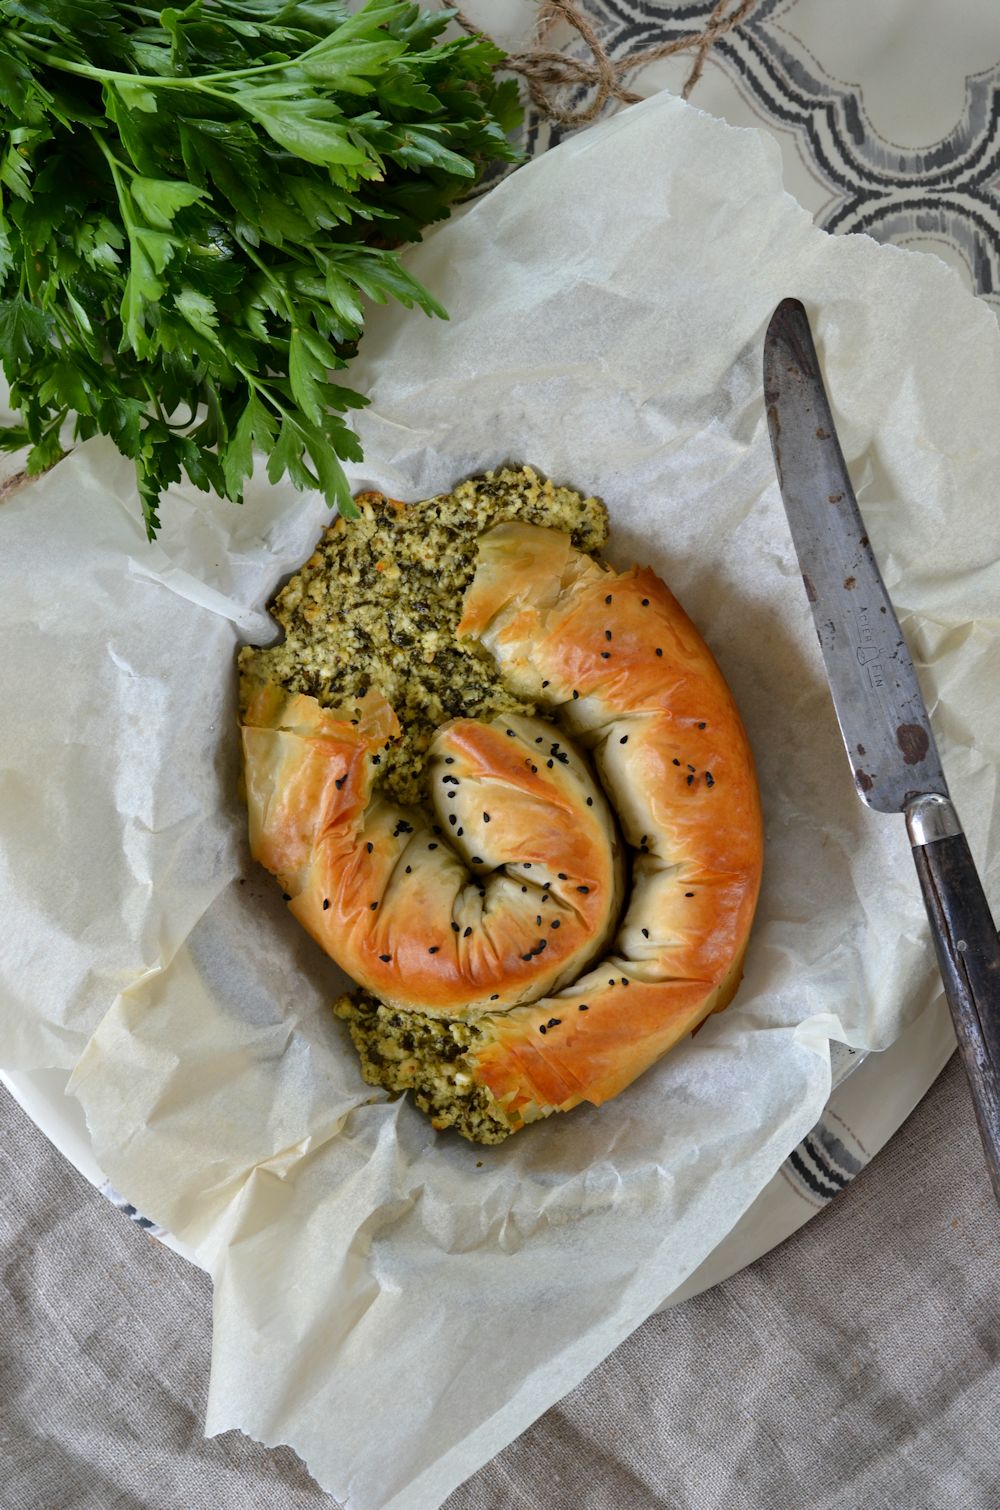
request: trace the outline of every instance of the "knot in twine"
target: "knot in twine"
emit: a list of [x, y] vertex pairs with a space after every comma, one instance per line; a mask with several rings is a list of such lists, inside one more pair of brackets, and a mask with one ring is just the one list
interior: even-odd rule
[[[643, 66], [683, 52], [693, 52], [696, 56], [680, 93], [686, 100], [701, 77], [707, 56], [715, 42], [747, 17], [758, 0], [717, 0], [702, 30], [630, 54], [618, 59], [610, 57], [595, 28], [576, 0], [542, 0], [534, 47], [507, 55], [502, 69], [524, 78], [531, 101], [543, 116], [564, 127], [578, 127], [594, 122], [610, 98], [627, 105], [638, 102], [642, 97], [624, 86], [625, 77]], [[540, 45], [559, 19], [571, 24], [589, 50], [590, 58], [576, 58]], [[577, 85], [593, 92], [590, 101], [574, 109], [559, 103], [560, 92]], [[469, 34], [486, 34], [459, 9], [454, 18]]]

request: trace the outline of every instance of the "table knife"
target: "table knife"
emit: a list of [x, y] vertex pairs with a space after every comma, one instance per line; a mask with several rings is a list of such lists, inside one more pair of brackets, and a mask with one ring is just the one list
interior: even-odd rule
[[906, 643], [884, 584], [845, 465], [806, 312], [799, 300], [786, 299], [775, 309], [765, 337], [764, 384], [767, 418], [779, 485], [857, 794], [872, 810], [904, 816], [943, 982], [970, 1086], [994, 1192], [1000, 1202], [1000, 942], [982, 884], [949, 793], [929, 719]]

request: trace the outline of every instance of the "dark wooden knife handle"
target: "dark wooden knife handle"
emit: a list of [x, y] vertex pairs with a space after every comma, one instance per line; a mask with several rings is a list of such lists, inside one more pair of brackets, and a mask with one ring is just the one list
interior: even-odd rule
[[913, 853], [931, 926], [938, 961], [971, 1091], [995, 1195], [1000, 1202], [1000, 939], [965, 836], [960, 830], [947, 836], [914, 843]]

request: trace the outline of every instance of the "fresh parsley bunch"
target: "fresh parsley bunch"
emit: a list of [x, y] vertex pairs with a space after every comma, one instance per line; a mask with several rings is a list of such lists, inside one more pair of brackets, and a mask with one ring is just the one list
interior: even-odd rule
[[6, 450], [29, 445], [28, 472], [39, 472], [60, 456], [60, 427], [72, 412], [78, 438], [104, 432], [134, 461], [147, 531], [156, 534], [160, 493], [185, 473], [194, 485], [240, 502], [255, 446], [267, 454], [271, 482], [286, 473], [297, 487], [316, 487], [345, 515], [354, 511], [339, 458], [358, 459], [360, 446], [342, 416], [367, 400], [329, 378], [349, 360], [363, 331], [363, 297], [445, 312], [402, 267], [392, 248], [419, 237], [422, 226], [442, 217], [489, 160], [516, 156], [506, 136], [518, 118], [516, 86], [493, 79], [503, 54], [483, 39], [439, 40], [450, 14], [392, 0], [370, 0], [354, 15], [329, 0], [204, 0], [161, 10], [109, 0], [0, 0], [0, 355], [22, 422], [0, 432]]

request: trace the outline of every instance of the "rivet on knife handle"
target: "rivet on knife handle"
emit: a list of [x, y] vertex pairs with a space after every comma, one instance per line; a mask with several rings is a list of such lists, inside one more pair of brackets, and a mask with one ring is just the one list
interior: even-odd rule
[[914, 667], [862, 519], [838, 437], [805, 310], [799, 301], [788, 298], [776, 308], [765, 338], [764, 383], [767, 418], [781, 492], [857, 793], [867, 805], [883, 813], [905, 813], [943, 982], [971, 1089], [994, 1190], [1000, 1202], [1000, 944], [982, 885], [950, 796]]

